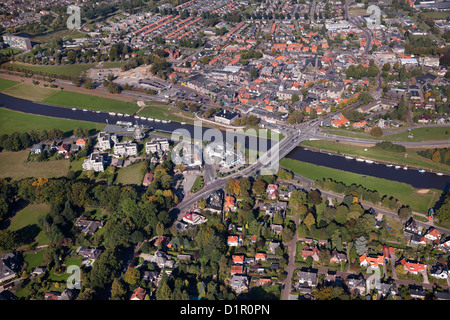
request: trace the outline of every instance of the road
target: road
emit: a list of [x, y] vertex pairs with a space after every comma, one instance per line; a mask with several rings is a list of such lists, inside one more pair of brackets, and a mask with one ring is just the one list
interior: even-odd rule
[[367, 55], [370, 50], [372, 43], [372, 35], [367, 28], [359, 28], [356, 22], [355, 23], [351, 17], [350, 17], [348, 8], [349, 6], [353, 1], [354, 0], [349, 0], [344, 6], [345, 18], [349, 23], [356, 27], [360, 29], [364, 32], [366, 39], [366, 45], [364, 50], [364, 54]]

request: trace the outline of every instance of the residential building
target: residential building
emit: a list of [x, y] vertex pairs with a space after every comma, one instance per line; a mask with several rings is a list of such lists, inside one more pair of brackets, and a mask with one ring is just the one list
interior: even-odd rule
[[137, 155], [138, 151], [137, 144], [129, 141], [122, 143], [118, 143], [114, 145], [114, 154], [120, 157], [124, 157], [133, 156]]
[[144, 300], [146, 292], [145, 288], [139, 287], [135, 289], [132, 294], [130, 300]]
[[105, 167], [107, 154], [103, 153], [95, 152], [86, 157], [87, 158], [83, 161], [82, 168], [84, 170], [93, 170], [96, 172], [103, 172]]
[[12, 34], [8, 34], [3, 36], [4, 43], [5, 43], [11, 47], [12, 48], [27, 51], [31, 50], [32, 46], [31, 41], [29, 37], [10, 35]]
[[147, 154], [159, 152], [165, 152], [170, 150], [170, 145], [168, 139], [160, 138], [156, 138], [158, 139], [152, 139], [152, 141], [148, 142], [146, 142], [145, 146], [145, 150]]
[[240, 293], [248, 289], [248, 277], [245, 275], [243, 275], [233, 274], [230, 280], [230, 286], [236, 293]]
[[220, 110], [222, 111], [217, 112], [214, 116], [214, 121], [217, 122], [222, 123], [227, 125], [231, 125], [235, 119], [239, 118], [239, 114], [235, 112], [231, 112], [224, 109]]
[[76, 220], [75, 225], [76, 226], [81, 228], [81, 232], [89, 236], [95, 233], [98, 229], [103, 227], [103, 221], [90, 220], [83, 216], [81, 216]]

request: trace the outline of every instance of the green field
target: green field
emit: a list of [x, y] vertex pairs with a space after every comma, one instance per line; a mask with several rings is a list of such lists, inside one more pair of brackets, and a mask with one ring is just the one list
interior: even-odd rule
[[50, 129], [57, 128], [66, 133], [66, 136], [70, 136], [74, 128], [79, 127], [92, 130], [101, 131], [105, 125], [98, 123], [82, 121], [54, 118], [29, 114], [11, 110], [2, 108], [0, 108], [0, 119], [2, 120], [0, 123], [0, 134], [10, 134], [14, 132], [26, 132], [30, 130], [36, 130], [36, 131], [44, 129], [48, 130]]
[[142, 165], [141, 163], [138, 163], [119, 169], [117, 175], [115, 182], [115, 184], [132, 184], [141, 185], [144, 175], [141, 170]]
[[29, 177], [43, 177], [52, 178], [66, 176], [70, 165], [69, 160], [56, 160], [40, 162], [34, 162], [26, 163], [30, 149], [15, 152], [5, 151], [0, 152], [0, 163], [2, 164], [0, 167], [0, 178], [5, 178], [9, 177], [17, 180]]
[[40, 101], [49, 97], [53, 95], [59, 91], [59, 89], [47, 88], [30, 84], [18, 83], [18, 84], [10, 87], [2, 91], [2, 93], [16, 97], [28, 100], [35, 101]]
[[163, 120], [170, 120], [174, 121], [179, 122], [193, 123], [193, 121], [185, 118], [187, 117], [194, 118], [194, 114], [184, 111], [178, 109], [165, 104], [152, 103], [149, 104], [138, 113], [139, 116], [149, 117], [151, 118]]
[[330, 141], [315, 140], [313, 141], [304, 141], [301, 145], [315, 149], [329, 151], [335, 153], [346, 155], [357, 156], [383, 162], [397, 164], [406, 165], [411, 167], [436, 171], [441, 172], [450, 173], [450, 167], [442, 163], [436, 163], [429, 159], [419, 156], [416, 152], [424, 149], [407, 148], [405, 152], [398, 153], [380, 149], [375, 147], [368, 147], [340, 142]]
[[431, 205], [432, 206], [443, 191], [434, 189], [421, 191], [407, 184], [389, 180], [347, 172], [345, 171], [307, 163], [291, 159], [285, 158], [280, 161], [281, 166], [295, 173], [315, 181], [319, 179], [328, 178], [341, 182], [349, 186], [352, 184], [360, 185], [368, 189], [377, 191], [382, 195], [386, 195], [395, 197], [402, 203], [410, 206], [413, 211], [426, 213]]
[[121, 113], [133, 114], [139, 109], [136, 103], [128, 102], [84, 94], [79, 93], [75, 92], [65, 91], [60, 91], [55, 94], [41, 101], [41, 102], [53, 105], [72, 107], [83, 109], [104, 111], [108, 111], [112, 112]]
[[196, 180], [194, 182], [190, 191], [191, 193], [195, 193], [202, 189], [204, 186], [204, 180], [203, 176], [197, 176]]
[[0, 78], [0, 91], [2, 91], [19, 83], [18, 81], [14, 81]]
[[12, 231], [16, 231], [25, 233], [29, 236], [34, 237], [34, 239], [38, 245], [48, 244], [50, 241], [43, 231], [37, 227], [38, 218], [45, 215], [50, 211], [50, 207], [45, 204], [31, 204], [26, 207], [15, 214], [10, 223], [8, 230]]
[[408, 138], [409, 132], [407, 131], [390, 135], [385, 135], [379, 138], [374, 137], [368, 134], [359, 134], [350, 130], [342, 129], [324, 129], [323, 132], [329, 134], [360, 138], [366, 139], [379, 140], [385, 140], [394, 142], [397, 141], [407, 141], [414, 142], [427, 141], [431, 141], [450, 140], [450, 131], [449, 127], [433, 127], [429, 126], [431, 127], [426, 127], [411, 129], [412, 135], [413, 133], [413, 138]]

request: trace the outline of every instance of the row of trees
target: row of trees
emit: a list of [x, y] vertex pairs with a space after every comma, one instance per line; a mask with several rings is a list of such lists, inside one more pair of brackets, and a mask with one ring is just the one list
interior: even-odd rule
[[31, 147], [32, 145], [41, 141], [54, 140], [63, 138], [64, 134], [60, 129], [55, 128], [48, 130], [43, 129], [39, 131], [31, 130], [27, 132], [21, 133], [15, 132], [11, 134], [6, 134], [0, 135], [0, 150], [3, 149], [7, 151], [19, 151]]

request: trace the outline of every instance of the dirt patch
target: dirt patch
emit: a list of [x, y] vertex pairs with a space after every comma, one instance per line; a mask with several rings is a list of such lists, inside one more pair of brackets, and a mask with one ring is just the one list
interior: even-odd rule
[[420, 189], [416, 191], [418, 192], [417, 193], [425, 194], [429, 192], [431, 190], [429, 189]]

